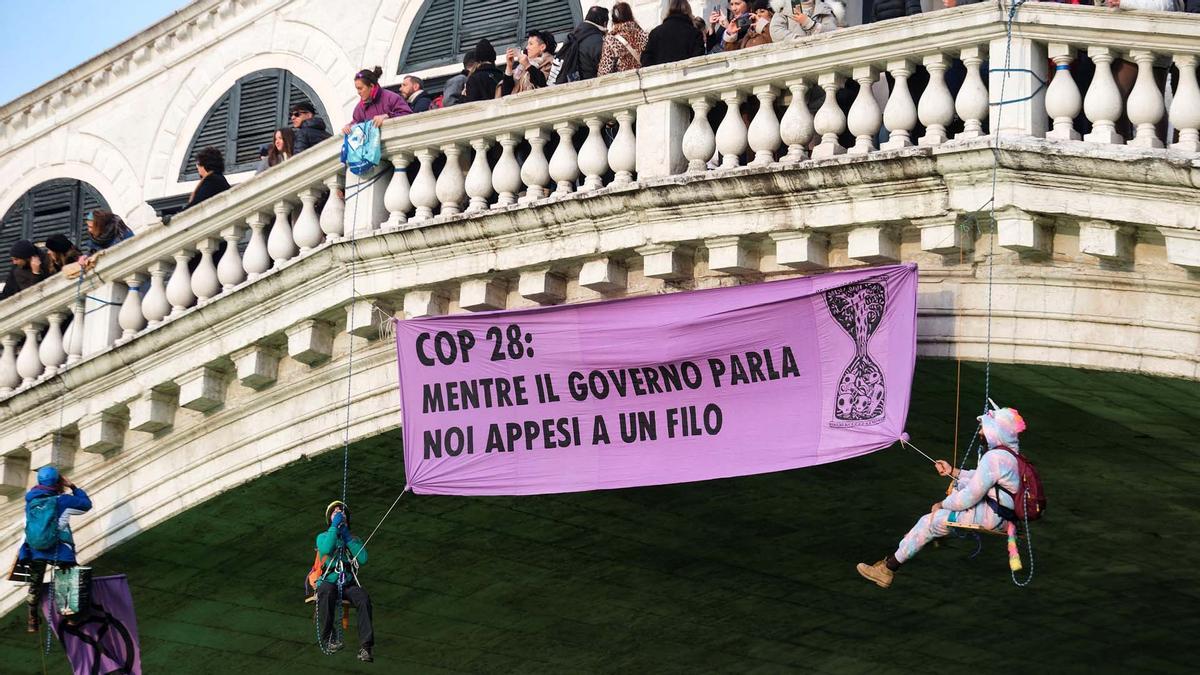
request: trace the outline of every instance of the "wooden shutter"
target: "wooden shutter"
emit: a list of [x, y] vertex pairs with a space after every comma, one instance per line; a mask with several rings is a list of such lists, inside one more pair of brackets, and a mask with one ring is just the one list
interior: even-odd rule
[[253, 169], [259, 158], [259, 148], [272, 142], [275, 130], [281, 127], [283, 115], [281, 93], [281, 73], [274, 71], [260, 76], [254, 75], [241, 81], [237, 119], [236, 148], [232, 162], [227, 156], [227, 173]]
[[62, 233], [71, 238], [76, 228], [73, 222], [81, 217], [78, 208], [79, 181], [71, 180], [52, 180], [38, 185], [31, 191], [32, 207], [32, 218], [29, 239], [35, 242], [44, 242], [50, 235]]
[[458, 20], [459, 28], [459, 36], [457, 54], [463, 54], [474, 47], [480, 39], [487, 37], [497, 52], [498, 62], [503, 62], [505, 49], [513, 46], [524, 45], [524, 35], [519, 35], [522, 0], [462, 0], [462, 9]]
[[447, 62], [455, 58], [457, 24], [458, 0], [430, 0], [416, 24], [410, 31], [408, 41], [399, 68], [401, 73], [414, 69]]
[[17, 200], [0, 221], [0, 284], [4, 281], [11, 267], [10, 251], [15, 242], [23, 238], [26, 225], [25, 221], [28, 192]]
[[[549, 31], [557, 37], [565, 38], [582, 19], [577, 9], [577, 5], [569, 0], [527, 0], [524, 17], [524, 35], [533, 30]], [[563, 44], [560, 38], [559, 45]]]
[[195, 162], [195, 156], [198, 151], [206, 147], [213, 146], [221, 150], [224, 155], [228, 155], [228, 151], [230, 104], [232, 95], [232, 91], [222, 96], [210, 109], [200, 127], [193, 138], [185, 163], [180, 176], [180, 180], [194, 180], [199, 178]]
[[429, 0], [415, 25], [410, 30], [397, 74], [404, 74], [433, 67], [461, 62], [462, 56], [474, 47], [481, 38], [487, 38], [496, 49], [498, 57], [502, 57], [507, 47], [522, 47], [529, 30], [549, 30], [561, 39], [583, 18], [577, 0]]

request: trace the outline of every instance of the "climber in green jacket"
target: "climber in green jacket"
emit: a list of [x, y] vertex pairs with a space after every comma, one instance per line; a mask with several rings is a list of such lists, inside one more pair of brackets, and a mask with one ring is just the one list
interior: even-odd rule
[[360, 648], [357, 659], [366, 662], [373, 662], [373, 644], [372, 607], [370, 597], [360, 584], [357, 575], [359, 567], [367, 562], [367, 552], [362, 541], [351, 534], [349, 526], [349, 508], [343, 503], [335, 500], [326, 510], [327, 529], [316, 536], [316, 559], [307, 579], [309, 586], [315, 589], [320, 626], [320, 639], [325, 650], [330, 653], [342, 649], [343, 645], [335, 634], [335, 617], [339, 596], [353, 605], [357, 618]]

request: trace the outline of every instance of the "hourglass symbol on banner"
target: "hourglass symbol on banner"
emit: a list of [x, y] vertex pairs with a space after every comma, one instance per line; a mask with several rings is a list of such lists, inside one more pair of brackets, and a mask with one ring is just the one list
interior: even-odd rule
[[885, 414], [885, 399], [886, 391], [882, 369], [872, 360], [868, 347], [871, 337], [880, 325], [886, 306], [885, 285], [877, 282], [863, 282], [835, 288], [825, 292], [825, 302], [832, 316], [854, 341], [855, 347], [854, 357], [844, 371], [838, 383], [834, 420], [830, 426], [839, 427], [872, 425], [883, 421]]

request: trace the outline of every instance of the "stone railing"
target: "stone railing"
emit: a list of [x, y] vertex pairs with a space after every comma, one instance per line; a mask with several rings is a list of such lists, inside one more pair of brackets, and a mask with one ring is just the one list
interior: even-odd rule
[[[636, 72], [392, 121], [383, 130], [385, 163], [374, 176], [344, 176], [333, 139], [110, 250], [82, 285], [54, 278], [0, 304], [0, 493], [18, 496], [30, 480], [30, 467], [56, 461], [123, 509], [95, 518], [80, 535], [96, 552], [204, 498], [299, 456], [342, 441], [345, 355], [353, 340], [375, 340], [358, 355], [351, 439], [397, 425], [394, 371], [377, 316], [470, 311], [687, 288], [689, 278], [729, 283], [854, 264], [918, 259], [922, 266], [920, 349], [926, 354], [1041, 362], [1104, 367], [1199, 378], [1200, 236], [1195, 205], [1200, 197], [1200, 98], [1195, 77], [1200, 18], [1029, 3], [1015, 17], [1010, 48], [1003, 11], [980, 5]], [[1083, 93], [1063, 68], [1041, 89], [1050, 60], [1063, 66], [1082, 48], [1100, 65], [1116, 54], [1140, 66], [1139, 79], [1125, 102], [1104, 67]], [[1179, 69], [1168, 110], [1152, 71], [1169, 61]], [[883, 69], [897, 82], [882, 106], [871, 93]], [[916, 101], [905, 81], [921, 63], [930, 81]], [[1128, 144], [1115, 134], [1123, 108], [1138, 130]], [[944, 75], [956, 58], [967, 70], [955, 95]], [[846, 114], [835, 102], [850, 80], [859, 86]], [[1082, 140], [1072, 122], [1081, 108], [1092, 125]], [[984, 265], [1002, 282], [994, 289], [977, 278]], [[996, 226], [964, 226], [989, 213], [995, 207]], [[1179, 136], [1157, 136], [1163, 114]], [[1019, 298], [1032, 279], [1038, 306]]]

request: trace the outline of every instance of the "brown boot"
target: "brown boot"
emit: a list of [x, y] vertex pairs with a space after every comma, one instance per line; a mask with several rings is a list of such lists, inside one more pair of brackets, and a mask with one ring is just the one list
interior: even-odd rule
[[859, 563], [856, 569], [863, 577], [875, 583], [882, 588], [887, 588], [891, 585], [894, 575], [893, 571], [886, 566], [886, 560], [881, 560], [873, 565], [868, 565], [864, 563]]

